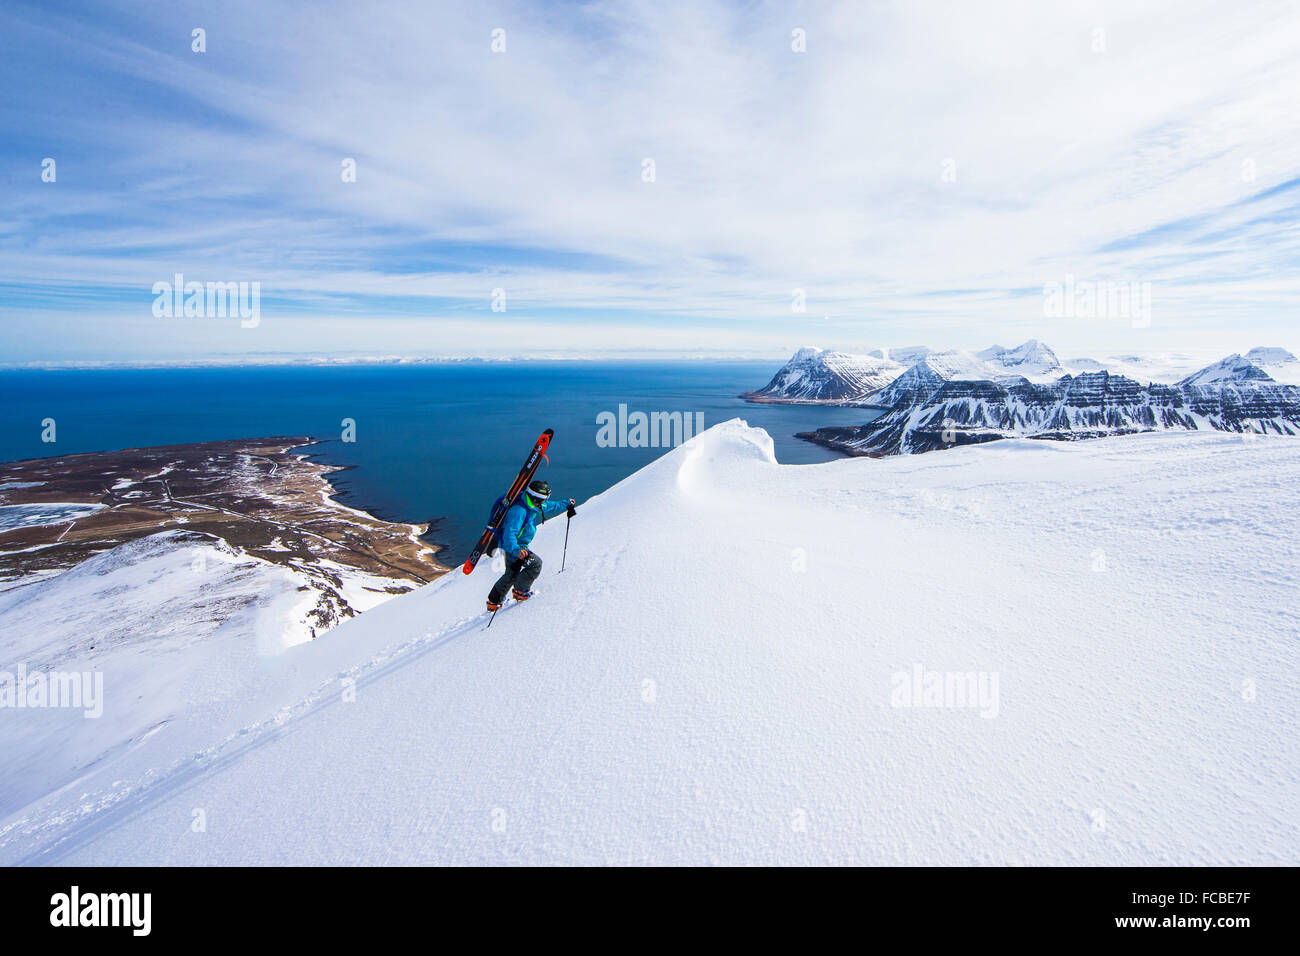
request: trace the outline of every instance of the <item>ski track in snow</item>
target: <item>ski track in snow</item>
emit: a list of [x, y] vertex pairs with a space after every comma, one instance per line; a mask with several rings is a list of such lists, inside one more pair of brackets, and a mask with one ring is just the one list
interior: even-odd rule
[[[303, 668], [248, 704], [265, 715], [187, 756], [153, 763], [179, 728], [161, 723], [57, 793], [33, 802], [0, 826], [0, 861], [26, 863], [675, 863], [1294, 864], [1300, 860], [1300, 761], [1294, 601], [1300, 568], [1300, 444], [1281, 438], [1234, 439], [1220, 434], [1147, 435], [1072, 444], [1009, 441], [912, 458], [777, 467], [767, 435], [734, 422], [715, 427], [578, 509], [564, 574], [557, 574], [564, 528], [543, 525], [536, 544], [547, 565], [526, 609], [507, 604], [489, 631], [481, 602], [496, 572], [447, 576], [287, 653]], [[999, 672], [1002, 690], [996, 719], [957, 709], [898, 709], [890, 705], [890, 676], [913, 666]], [[208, 833], [188, 833], [194, 807], [209, 814]], [[356, 680], [356, 702], [343, 702], [341, 678]], [[1258, 682], [1258, 700], [1242, 700], [1241, 680]]]
[[[85, 845], [96, 833], [115, 828], [162, 801], [180, 793], [256, 749], [293, 731], [297, 723], [342, 700], [342, 679], [351, 678], [357, 691], [482, 623], [480, 618], [462, 619], [443, 631], [411, 642], [336, 677], [317, 688], [315, 692], [276, 713], [272, 718], [244, 727], [207, 750], [195, 754], [191, 761], [182, 761], [136, 785], [103, 795], [82, 812], [69, 829], [69, 816], [59, 815], [36, 821], [23, 820], [0, 827], [0, 848], [8, 844], [16, 831], [30, 837], [48, 829], [63, 830], [54, 844], [16, 861], [16, 865], [56, 865], [66, 855]], [[140, 742], [162, 729], [161, 724], [143, 735]]]

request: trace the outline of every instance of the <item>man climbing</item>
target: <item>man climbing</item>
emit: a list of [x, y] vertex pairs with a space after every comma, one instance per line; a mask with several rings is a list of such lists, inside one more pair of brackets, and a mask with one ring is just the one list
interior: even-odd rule
[[564, 501], [550, 501], [551, 490], [547, 481], [539, 479], [533, 481], [508, 510], [502, 521], [499, 545], [505, 553], [506, 571], [496, 582], [488, 595], [487, 612], [496, 612], [504, 602], [506, 591], [513, 586], [512, 597], [517, 601], [524, 601], [532, 596], [531, 587], [541, 572], [542, 559], [528, 548], [536, 532], [538, 524], [562, 512], [573, 513], [574, 499]]

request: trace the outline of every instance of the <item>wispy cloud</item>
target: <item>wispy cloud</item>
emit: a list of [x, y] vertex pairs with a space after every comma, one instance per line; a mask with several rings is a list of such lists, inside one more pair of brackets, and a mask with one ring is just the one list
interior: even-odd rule
[[[1300, 147], [1300, 11], [1292, 2], [1220, 3], [779, 4], [684, 2], [580, 4], [259, 3], [177, 3], [115, 11], [90, 2], [58, 13], [17, 2], [0, 13], [7, 48], [0, 74], [8, 94], [0, 112], [0, 341], [31, 358], [80, 350], [241, 349], [492, 349], [504, 335], [532, 346], [687, 342], [775, 351], [809, 340], [838, 345], [929, 340], [972, 345], [1022, 332], [1069, 346], [1136, 334], [1130, 329], [1043, 318], [1041, 287], [1066, 275], [1153, 283], [1153, 325], [1141, 334], [1280, 340], [1297, 285]], [[151, 286], [178, 271], [199, 279], [260, 280], [267, 304], [258, 330], [203, 331], [150, 316]], [[57, 183], [41, 182], [41, 159], [57, 160]], [[206, 30], [207, 53], [191, 52], [191, 29]], [[507, 313], [490, 311], [496, 288], [507, 291]], [[805, 290], [807, 313], [792, 312], [792, 290]], [[33, 326], [82, 332], [43, 340]], [[346, 158], [356, 160], [356, 183], [339, 175]], [[505, 52], [492, 52], [492, 30], [505, 30]], [[804, 30], [806, 53], [792, 50], [793, 30]]]

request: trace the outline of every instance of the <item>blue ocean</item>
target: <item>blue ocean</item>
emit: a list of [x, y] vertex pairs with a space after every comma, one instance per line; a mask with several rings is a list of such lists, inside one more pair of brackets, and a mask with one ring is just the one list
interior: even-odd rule
[[[541, 470], [558, 496], [584, 499], [601, 492], [665, 452], [665, 448], [601, 447], [596, 417], [603, 412], [682, 412], [691, 423], [702, 413], [704, 428], [738, 416], [771, 433], [780, 462], [800, 465], [834, 459], [835, 453], [793, 437], [795, 433], [826, 425], [864, 423], [879, 413], [871, 410], [747, 404], [736, 396], [767, 383], [780, 363], [730, 362], [630, 363], [504, 362], [436, 365], [97, 370], [29, 370], [0, 372], [0, 461], [156, 445], [286, 435], [307, 435], [324, 441], [310, 451], [320, 461], [349, 468], [332, 476], [340, 501], [391, 521], [435, 522], [427, 538], [448, 548], [440, 559], [455, 562], [471, 548], [494, 498], [506, 487], [542, 428], [555, 429], [548, 462]], [[42, 442], [42, 421], [55, 420], [57, 442]], [[341, 441], [345, 418], [355, 422], [355, 442]]]

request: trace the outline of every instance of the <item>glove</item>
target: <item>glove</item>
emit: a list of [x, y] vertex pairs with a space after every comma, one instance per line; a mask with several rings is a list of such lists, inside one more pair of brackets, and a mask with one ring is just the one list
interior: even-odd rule
[[518, 560], [522, 561], [526, 559], [529, 554], [528, 549], [522, 547], [518, 552], [516, 556]]
[[572, 498], [568, 500], [567, 515], [570, 519], [571, 518], [576, 515], [575, 502]]

